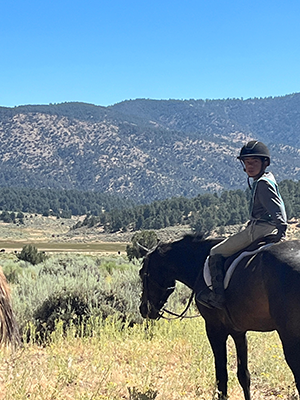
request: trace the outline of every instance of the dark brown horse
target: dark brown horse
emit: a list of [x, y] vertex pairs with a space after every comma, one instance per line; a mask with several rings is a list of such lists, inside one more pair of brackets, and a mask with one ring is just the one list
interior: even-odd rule
[[20, 345], [20, 340], [18, 327], [12, 307], [11, 301], [10, 290], [6, 279], [0, 266], [0, 345], [11, 345], [14, 347]]
[[[226, 344], [229, 334], [233, 339], [236, 347], [238, 362], [237, 376], [244, 393], [245, 400], [250, 400], [250, 376], [247, 364], [247, 348], [246, 331], [258, 331], [265, 332], [275, 330], [279, 333], [282, 343], [286, 360], [293, 373], [298, 391], [300, 394], [300, 241], [286, 241], [274, 245], [253, 256], [242, 260], [237, 267], [226, 290], [226, 310], [209, 309], [199, 304], [197, 306], [206, 323], [206, 331], [215, 357], [215, 368], [219, 399], [227, 399], [227, 365]], [[144, 318], [156, 319], [160, 317], [160, 311], [175, 287], [175, 281], [180, 281], [197, 293], [205, 287], [202, 273], [205, 260], [209, 253], [212, 246], [218, 243], [217, 239], [204, 239], [198, 236], [188, 235], [181, 239], [170, 243], [159, 244], [145, 256], [140, 273], [143, 284], [143, 290], [140, 311]]]

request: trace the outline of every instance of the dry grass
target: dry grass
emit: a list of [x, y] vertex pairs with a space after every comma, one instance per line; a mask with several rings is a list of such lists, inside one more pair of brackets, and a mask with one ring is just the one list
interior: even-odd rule
[[[76, 245], [83, 244], [83, 251], [88, 252], [87, 246], [108, 243], [112, 246], [114, 244], [118, 245], [122, 243], [124, 249], [127, 243], [131, 243], [131, 238], [135, 232], [127, 232], [105, 233], [102, 228], [93, 227], [91, 228], [83, 227], [79, 229], [70, 229], [75, 225], [78, 220], [82, 220], [84, 217], [72, 217], [72, 219], [58, 219], [55, 217], [44, 217], [40, 215], [32, 214], [27, 214], [23, 224], [6, 223], [0, 222], [0, 248], [4, 248], [8, 246], [12, 248], [16, 247], [21, 248], [28, 243], [34, 244], [38, 247], [40, 244], [46, 249], [50, 247], [55, 248], [61, 246], [68, 250], [68, 244], [71, 252], [75, 250]], [[188, 225], [169, 227], [155, 231], [161, 241], [176, 240], [191, 231]], [[289, 221], [287, 233], [288, 239], [300, 239], [300, 225], [298, 219]], [[227, 237], [241, 229], [241, 225], [227, 226], [222, 234]], [[220, 236], [219, 232], [219, 228], [212, 232], [212, 236]]]
[[[92, 338], [76, 338], [72, 329], [64, 338], [59, 326], [49, 345], [42, 347], [34, 343], [25, 344], [24, 348], [13, 353], [5, 348], [0, 354], [0, 400], [121, 400], [180, 400], [212, 400], [215, 392], [213, 357], [205, 332], [203, 319], [180, 321], [159, 321], [149, 326], [144, 325], [121, 329], [112, 322], [105, 324], [100, 323], [94, 328]], [[280, 342], [276, 333], [249, 333], [249, 367], [252, 378], [251, 392], [253, 400], [297, 400], [292, 374], [285, 362]], [[68, 236], [68, 227], [62, 224], [57, 231], [60, 221], [50, 220], [46, 227], [38, 217], [34, 222], [32, 218], [25, 227], [0, 224], [0, 237], [6, 240], [22, 240], [53, 241], [52, 232], [60, 232], [60, 238], [54, 238], [56, 242], [79, 242], [83, 239]], [[236, 360], [233, 342], [229, 339], [228, 348], [229, 391], [230, 400], [240, 400], [244, 398], [236, 377]], [[288, 238], [300, 237], [299, 230], [296, 222], [289, 226]], [[84, 241], [89, 243], [91, 237], [87, 235]]]
[[[119, 399], [138, 400], [190, 400], [194, 399], [209, 400], [213, 399], [214, 387], [214, 378], [213, 357], [205, 333], [203, 319], [167, 322], [160, 321], [148, 326], [144, 325], [121, 329], [112, 322], [95, 326], [93, 337], [87, 338], [75, 338], [71, 330], [66, 338], [61, 335], [60, 326], [53, 336], [52, 343], [43, 348], [33, 343], [26, 345], [23, 349], [12, 354], [8, 350], [1, 354], [0, 385], [0, 400], [11, 400], [31, 399], [40, 400], [115, 400]], [[250, 334], [249, 340], [250, 348], [250, 370], [252, 374], [252, 400], [276, 399], [296, 400], [292, 376], [285, 363], [278, 337], [274, 332], [269, 334]], [[231, 400], [240, 400], [244, 397], [236, 379], [236, 362], [233, 341], [228, 341], [229, 393]]]

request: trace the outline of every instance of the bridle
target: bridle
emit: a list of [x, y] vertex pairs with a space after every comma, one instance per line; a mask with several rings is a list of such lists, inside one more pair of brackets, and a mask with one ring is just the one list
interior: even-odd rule
[[[171, 293], [175, 290], [175, 286], [176, 285], [165, 288], [154, 279], [151, 277], [148, 271], [147, 267], [146, 270], [143, 274], [142, 278], [143, 286], [143, 295], [144, 301], [148, 304], [150, 304], [152, 309], [158, 314], [158, 319], [163, 318], [163, 312], [161, 312], [162, 308], [166, 302]], [[156, 308], [149, 300], [149, 282], [163, 293], [162, 300], [159, 301], [158, 305]]]
[[[187, 305], [181, 314], [174, 313], [163, 307], [171, 293], [175, 290], [175, 285], [168, 287], [164, 287], [151, 277], [148, 270], [148, 265], [144, 267], [146, 269], [141, 278], [143, 283], [143, 296], [147, 305], [150, 304], [152, 308], [158, 315], [158, 319], [164, 319], [168, 320], [188, 318], [193, 318], [198, 317], [201, 315], [191, 316], [185, 316], [193, 300], [195, 293], [193, 289], [189, 299]], [[162, 300], [160, 300], [158, 304], [158, 308], [153, 305], [149, 300], [149, 282], [157, 288], [162, 292], [164, 292], [164, 296], [162, 296]], [[173, 318], [163, 316], [165, 312], [166, 313], [173, 316]]]

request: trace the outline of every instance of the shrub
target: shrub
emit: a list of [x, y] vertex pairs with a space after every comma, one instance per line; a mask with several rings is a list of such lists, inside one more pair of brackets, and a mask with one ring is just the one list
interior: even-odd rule
[[15, 262], [11, 261], [3, 265], [2, 269], [4, 274], [6, 278], [9, 283], [15, 284], [19, 282], [19, 278], [23, 271], [21, 266]]
[[72, 325], [79, 328], [83, 322], [84, 318], [91, 317], [91, 308], [88, 303], [88, 298], [85, 293], [77, 289], [71, 290], [64, 287], [61, 291], [52, 293], [34, 312], [33, 317], [36, 336], [40, 341], [45, 341], [54, 330], [58, 321], [62, 321], [62, 326], [64, 333]]
[[20, 253], [17, 254], [17, 258], [24, 261], [28, 262], [34, 265], [38, 264], [46, 260], [47, 256], [43, 252], [39, 252], [35, 246], [31, 245], [25, 245]]
[[[25, 339], [34, 339], [38, 338], [42, 341], [47, 339], [54, 330], [58, 322], [64, 331], [69, 327], [73, 327], [78, 335], [92, 334], [90, 330], [85, 328], [90, 326], [89, 321], [112, 319], [121, 327], [125, 325], [130, 326], [143, 322], [139, 310], [141, 287], [141, 283], [138, 272], [140, 265], [131, 263], [121, 258], [95, 257], [83, 255], [55, 255], [40, 264], [26, 268], [22, 268], [22, 273], [17, 275], [18, 277], [12, 291], [14, 308], [21, 333]], [[178, 284], [178, 290], [171, 296], [168, 307], [171, 311], [182, 312], [190, 295], [189, 289], [183, 285]]]
[[140, 232], [135, 233], [131, 239], [132, 243], [132, 245], [127, 245], [126, 250], [128, 258], [131, 262], [134, 258], [138, 259], [142, 257], [145, 253], [146, 249], [151, 249], [157, 245], [158, 241], [157, 234], [153, 231], [149, 231], [145, 230]]
[[137, 267], [121, 258], [114, 261], [114, 267], [112, 259], [101, 259], [78, 255], [76, 256], [53, 256], [35, 267], [35, 274], [25, 268], [13, 290], [13, 297], [14, 305], [21, 332], [24, 333], [29, 322], [42, 338], [46, 338], [46, 330], [49, 334], [55, 328], [55, 324], [58, 320], [62, 320], [65, 327], [72, 325], [79, 326], [85, 320], [91, 317], [100, 317], [104, 319], [111, 316], [130, 325], [142, 321], [138, 308], [140, 296], [140, 282]]

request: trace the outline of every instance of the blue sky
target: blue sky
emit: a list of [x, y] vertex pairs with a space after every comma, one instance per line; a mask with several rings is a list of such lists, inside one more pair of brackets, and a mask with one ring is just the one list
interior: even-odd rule
[[11, 107], [24, 104], [44, 104], [76, 101], [105, 106], [134, 98], [169, 99], [209, 99], [281, 96], [300, 91], [300, 1], [231, 0], [60, 0], [0, 0], [0, 106]]

